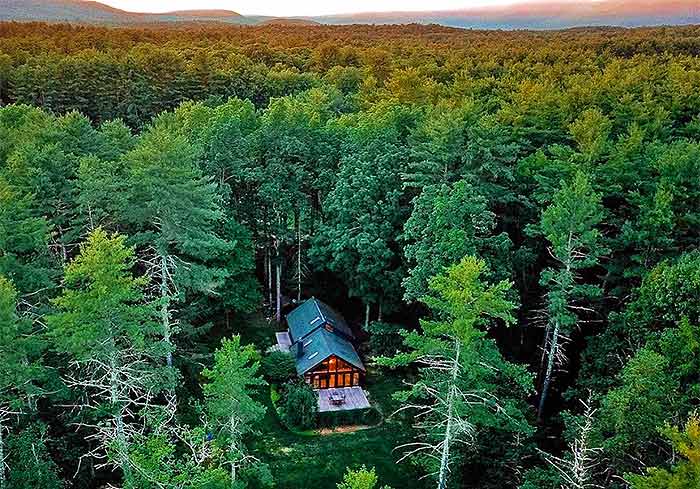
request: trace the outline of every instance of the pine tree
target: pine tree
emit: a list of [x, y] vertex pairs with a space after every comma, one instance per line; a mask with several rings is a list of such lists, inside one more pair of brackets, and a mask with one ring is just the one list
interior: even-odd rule
[[[138, 420], [142, 410], [150, 405], [160, 390], [171, 384], [172, 380], [158, 364], [168, 347], [159, 338], [160, 331], [153, 306], [145, 303], [144, 290], [146, 279], [133, 277], [131, 270], [136, 260], [133, 248], [126, 247], [124, 236], [108, 236], [101, 228], [92, 232], [77, 257], [65, 269], [65, 290], [54, 302], [58, 311], [46, 318], [54, 349], [65, 356], [69, 363], [64, 381], [78, 396], [76, 407], [86, 412], [80, 426], [90, 431], [88, 438], [97, 441], [98, 447], [89, 454], [101, 461], [99, 466], [110, 465], [121, 469], [127, 488], [133, 483], [131, 466], [128, 455], [130, 442], [138, 428]], [[98, 422], [90, 421], [96, 414]]]
[[37, 335], [33, 334], [31, 322], [19, 316], [16, 310], [18, 295], [12, 282], [0, 274], [0, 489], [8, 487], [5, 466], [7, 455], [7, 445], [5, 438], [11, 420], [35, 406], [36, 400], [42, 393], [40, 383], [45, 377], [44, 368], [39, 361], [43, 346]]
[[214, 428], [226, 438], [228, 445], [228, 462], [230, 466], [231, 487], [236, 488], [238, 468], [252, 459], [251, 455], [246, 455], [242, 437], [252, 430], [255, 424], [264, 416], [265, 408], [251, 397], [251, 390], [266, 383], [258, 374], [259, 366], [259, 357], [252, 345], [241, 347], [239, 335], [229, 339], [223, 339], [221, 347], [215, 352], [213, 368], [202, 371], [207, 382], [203, 387], [207, 415]]
[[483, 330], [497, 320], [510, 324], [515, 320], [511, 313], [515, 306], [506, 297], [511, 284], [505, 281], [492, 285], [485, 284], [480, 280], [485, 271], [485, 262], [469, 256], [430, 281], [430, 293], [422, 300], [431, 308], [435, 319], [421, 321], [421, 331], [403, 333], [409, 352], [390, 358], [378, 358], [379, 364], [393, 367], [414, 364], [419, 367], [420, 377], [410, 390], [398, 396], [404, 405], [400, 410], [415, 409], [416, 427], [422, 431], [418, 441], [405, 445], [407, 451], [403, 458], [423, 455], [436, 462], [437, 489], [446, 487], [454, 457], [453, 448], [456, 443], [472, 445], [478, 429], [496, 424], [494, 420], [502, 416], [508, 431], [528, 433], [530, 429], [522, 414], [519, 396], [525, 396], [531, 387], [532, 378], [525, 370], [505, 361], [491, 339], [487, 339]]
[[124, 156], [129, 181], [127, 208], [122, 211], [121, 220], [133, 226], [137, 232], [135, 239], [141, 260], [146, 264], [153, 296], [159, 298], [161, 330], [166, 342], [170, 345], [166, 360], [167, 366], [172, 367], [177, 324], [173, 316], [173, 308], [189, 291], [215, 296], [226, 275], [225, 269], [209, 264], [229, 252], [236, 244], [227, 242], [218, 236], [216, 231], [223, 216], [215, 185], [196, 166], [196, 149], [181, 136], [173, 134], [166, 120], [156, 125], [142, 136], [137, 147]]
[[413, 211], [405, 224], [403, 237], [407, 243], [404, 247], [404, 253], [411, 266], [403, 283], [405, 290], [404, 298], [410, 302], [426, 295], [429, 279], [467, 255], [477, 255], [484, 258], [490, 264], [489, 269], [501, 273], [495, 273], [497, 279], [507, 279], [510, 272], [508, 253], [512, 244], [505, 232], [494, 236], [495, 216], [488, 209], [486, 199], [478, 193], [475, 188], [463, 179], [452, 185], [432, 186], [425, 187], [422, 192], [414, 201]]
[[598, 286], [581, 284], [581, 271], [596, 266], [600, 257], [606, 253], [597, 227], [603, 219], [603, 209], [600, 195], [594, 192], [588, 179], [584, 174], [578, 172], [570, 183], [563, 182], [561, 188], [554, 196], [552, 204], [543, 212], [539, 230], [550, 241], [549, 253], [556, 263], [556, 268], [548, 268], [542, 272], [540, 283], [549, 289], [547, 293], [547, 327], [545, 337], [545, 348], [546, 363], [543, 383], [539, 404], [538, 415], [542, 418], [555, 366], [564, 364], [565, 358], [563, 343], [578, 322], [577, 311], [592, 311], [576, 302], [582, 299], [592, 299], [600, 295], [601, 290]]

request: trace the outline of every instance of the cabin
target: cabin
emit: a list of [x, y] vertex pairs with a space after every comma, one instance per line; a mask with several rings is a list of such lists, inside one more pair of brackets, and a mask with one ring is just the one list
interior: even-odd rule
[[317, 299], [311, 298], [300, 305], [288, 314], [286, 318], [289, 329], [290, 345], [289, 352], [295, 356], [297, 373], [316, 389], [359, 386], [363, 384], [366, 370], [352, 343], [355, 339], [351, 330], [342, 317], [325, 304]]
[[356, 409], [370, 406], [361, 387], [365, 380], [366, 370], [353, 344], [355, 337], [351, 329], [340, 315], [323, 302], [314, 297], [303, 302], [285, 316], [289, 328], [287, 332], [277, 333], [277, 349], [288, 352], [295, 357], [297, 374], [319, 392], [319, 407], [321, 411], [341, 409]]

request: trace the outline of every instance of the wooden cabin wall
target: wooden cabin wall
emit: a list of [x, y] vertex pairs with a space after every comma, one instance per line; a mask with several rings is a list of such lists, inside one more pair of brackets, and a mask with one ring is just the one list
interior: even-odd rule
[[316, 389], [359, 386], [364, 383], [364, 372], [341, 359], [335, 356], [331, 356], [313, 369], [305, 374], [305, 380]]

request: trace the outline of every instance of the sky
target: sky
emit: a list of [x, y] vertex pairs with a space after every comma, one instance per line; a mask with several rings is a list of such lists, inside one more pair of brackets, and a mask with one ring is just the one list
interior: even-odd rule
[[232, 10], [245, 15], [296, 16], [312, 16], [344, 13], [367, 12], [400, 11], [452, 10], [493, 5], [504, 5], [522, 2], [522, 0], [368, 0], [97, 0], [103, 3], [128, 11], [139, 12], [164, 12], [177, 10], [198, 9], [221, 9]]

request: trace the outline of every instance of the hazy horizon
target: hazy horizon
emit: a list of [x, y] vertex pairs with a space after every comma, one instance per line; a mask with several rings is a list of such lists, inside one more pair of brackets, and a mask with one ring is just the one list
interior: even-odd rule
[[[96, 0], [101, 3], [130, 12], [151, 13], [161, 13], [186, 10], [229, 10], [245, 15], [260, 15], [280, 17], [285, 16], [320, 16], [346, 14], [400, 12], [423, 12], [446, 11], [476, 8], [514, 5], [528, 3], [544, 3], [543, 0], [435, 0], [426, 5], [426, 1], [418, 0], [356, 0], [350, 4], [343, 0], [300, 0], [296, 2], [290, 2], [250, 0]], [[600, 0], [552, 0], [552, 3], [573, 2], [594, 3]]]

